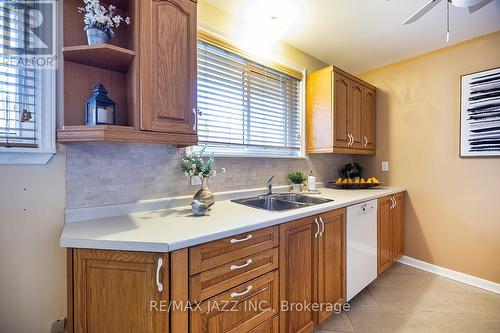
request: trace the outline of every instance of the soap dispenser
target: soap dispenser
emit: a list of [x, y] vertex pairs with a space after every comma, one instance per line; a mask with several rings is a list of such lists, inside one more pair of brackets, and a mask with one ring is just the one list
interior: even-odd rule
[[309, 178], [308, 176], [307, 183], [308, 191], [311, 192], [315, 192], [316, 190], [316, 178], [317, 177], [313, 176], [313, 172], [311, 169], [310, 173]]

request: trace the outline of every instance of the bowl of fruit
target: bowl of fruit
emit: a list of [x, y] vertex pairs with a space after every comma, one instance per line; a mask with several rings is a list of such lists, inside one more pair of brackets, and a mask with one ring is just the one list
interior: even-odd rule
[[366, 179], [361, 177], [349, 178], [342, 178], [340, 177], [334, 181], [329, 182], [334, 188], [341, 189], [366, 189], [373, 188], [380, 185], [381, 183], [377, 178], [373, 177]]
[[340, 177], [333, 181], [329, 182], [334, 188], [343, 189], [363, 189], [372, 188], [380, 185], [381, 183], [377, 178], [373, 177], [366, 179], [362, 177], [363, 167], [357, 163], [352, 162], [344, 165], [339, 171]]

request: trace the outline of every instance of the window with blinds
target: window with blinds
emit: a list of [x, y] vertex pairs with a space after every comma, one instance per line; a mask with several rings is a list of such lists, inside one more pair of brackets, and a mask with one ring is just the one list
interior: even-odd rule
[[197, 93], [199, 113], [198, 120], [198, 134], [200, 145], [207, 146], [206, 151], [225, 155], [258, 156], [299, 156], [302, 152], [301, 123], [301, 80], [273, 69], [261, 65], [203, 41], [198, 41], [198, 89]]
[[[22, 66], [15, 66], [11, 63], [5, 64], [0, 63], [0, 146], [7, 147], [25, 147], [34, 148], [38, 147], [38, 119], [40, 114], [39, 91], [39, 76], [36, 69]], [[19, 3], [15, 7], [7, 1], [1, 1], [0, 6], [0, 46], [2, 54], [12, 54], [16, 48], [26, 50], [26, 45], [31, 42], [27, 28], [30, 24], [34, 26], [35, 17], [30, 16], [28, 10], [19, 12]]]

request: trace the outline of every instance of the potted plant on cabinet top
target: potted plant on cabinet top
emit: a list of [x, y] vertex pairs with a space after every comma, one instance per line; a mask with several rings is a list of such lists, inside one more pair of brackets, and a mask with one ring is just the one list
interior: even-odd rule
[[293, 192], [297, 193], [301, 191], [302, 187], [302, 185], [307, 178], [306, 177], [304, 173], [300, 171], [296, 171], [296, 172], [289, 173], [287, 177], [289, 178], [292, 183], [292, 192]]
[[102, 44], [107, 44], [110, 38], [114, 36], [113, 28], [118, 28], [121, 22], [125, 22], [128, 26], [131, 22], [129, 17], [124, 18], [121, 15], [115, 14], [116, 10], [116, 6], [110, 5], [107, 9], [101, 5], [99, 0], [83, 0], [85, 4], [85, 7], [79, 7], [78, 9], [80, 13], [84, 13], [84, 20], [85, 26], [84, 30], [86, 31], [89, 45]]

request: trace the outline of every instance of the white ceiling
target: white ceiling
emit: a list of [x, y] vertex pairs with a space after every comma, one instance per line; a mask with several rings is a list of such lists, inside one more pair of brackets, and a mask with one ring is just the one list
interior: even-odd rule
[[325, 63], [332, 64], [353, 73], [362, 73], [375, 68], [486, 34], [500, 30], [500, 0], [494, 0], [480, 10], [469, 15], [467, 9], [450, 6], [450, 25], [451, 29], [450, 42], [446, 44], [446, 0], [440, 3], [417, 22], [405, 26], [401, 23], [430, 0], [205, 0], [213, 5], [248, 24], [269, 19], [274, 16], [277, 21], [281, 20], [281, 38], [288, 43], [312, 55]]

